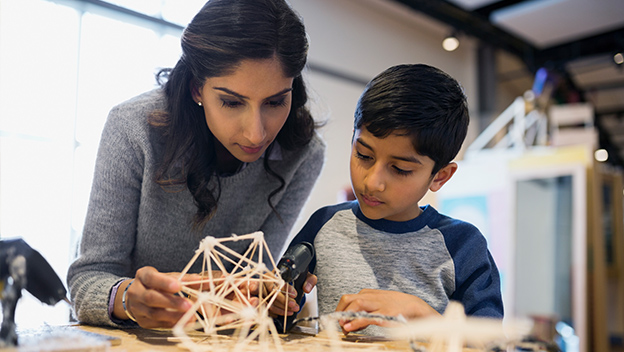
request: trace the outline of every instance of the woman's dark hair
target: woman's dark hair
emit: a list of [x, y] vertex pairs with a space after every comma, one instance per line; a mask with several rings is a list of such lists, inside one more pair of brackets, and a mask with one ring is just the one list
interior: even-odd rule
[[[186, 185], [190, 191], [198, 208], [193, 223], [194, 229], [201, 229], [215, 212], [220, 192], [218, 181], [215, 189], [207, 188], [212, 177], [219, 179], [215, 171], [216, 155], [214, 151], [215, 138], [207, 126], [203, 110], [193, 101], [192, 87], [200, 88], [207, 78], [224, 76], [233, 73], [241, 62], [248, 59], [267, 59], [275, 57], [279, 60], [286, 76], [294, 78], [293, 83], [291, 110], [284, 125], [276, 137], [280, 146], [288, 151], [303, 147], [311, 140], [315, 129], [315, 123], [306, 105], [308, 97], [301, 73], [306, 64], [308, 45], [305, 29], [302, 20], [284, 0], [209, 0], [184, 30], [181, 41], [182, 56], [173, 69], [165, 69], [158, 73], [157, 80], [164, 88], [167, 99], [166, 111], [152, 113], [149, 123], [164, 130], [165, 144], [165, 153], [160, 167], [156, 175], [156, 181], [163, 187]], [[277, 213], [271, 201], [272, 197], [283, 188], [285, 183], [282, 177], [270, 168], [267, 156], [264, 160], [265, 170], [280, 181], [281, 185], [268, 196], [269, 205]], [[270, 153], [273, 143], [267, 150], [266, 155]]]
[[434, 67], [422, 64], [404, 64], [388, 68], [370, 81], [358, 101], [354, 117], [354, 129], [360, 129], [364, 127], [377, 138], [384, 138], [393, 133], [409, 136], [417, 153], [431, 158], [435, 163], [432, 173], [433, 176], [442, 168], [452, 161], [458, 153], [466, 136], [469, 122], [469, 115], [466, 96], [460, 84], [453, 78], [444, 72]]

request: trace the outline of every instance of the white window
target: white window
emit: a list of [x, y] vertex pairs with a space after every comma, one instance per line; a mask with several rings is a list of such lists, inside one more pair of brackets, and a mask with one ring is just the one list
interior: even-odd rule
[[[153, 0], [111, 1], [112, 6], [86, 0], [0, 0], [0, 238], [21, 237], [45, 257], [65, 283], [68, 266], [75, 254], [71, 252], [81, 233], [89, 195], [95, 158], [102, 128], [109, 110], [116, 104], [156, 87], [155, 74], [159, 69], [174, 66], [180, 54], [179, 38], [182, 28], [203, 5], [204, 0], [183, 1]], [[56, 324], [69, 322], [69, 306], [62, 302], [53, 307], [45, 306], [25, 291], [16, 311], [16, 322], [20, 328], [39, 326], [43, 323]], [[121, 9], [130, 3], [135, 8]]]

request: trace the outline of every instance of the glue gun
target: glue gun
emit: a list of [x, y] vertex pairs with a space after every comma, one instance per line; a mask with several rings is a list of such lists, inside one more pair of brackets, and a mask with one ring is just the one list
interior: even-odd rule
[[25, 289], [43, 303], [50, 305], [54, 305], [61, 300], [69, 301], [66, 297], [67, 292], [62, 282], [53, 269], [40, 253], [33, 249], [21, 238], [15, 239], [4, 239], [0, 241], [0, 280], [4, 280], [11, 276], [9, 270], [12, 261], [21, 255], [25, 260], [26, 265], [25, 276]]
[[21, 297], [21, 292], [24, 288], [44, 304], [53, 305], [62, 300], [69, 301], [66, 297], [67, 292], [62, 282], [50, 265], [37, 251], [33, 249], [23, 240], [19, 239], [0, 240], [0, 299], [2, 306], [3, 319], [0, 328], [0, 349], [12, 346], [17, 346], [18, 342], [15, 321], [15, 312], [18, 301]]
[[[315, 253], [313, 245], [307, 242], [302, 242], [290, 247], [278, 263], [277, 270], [283, 280], [287, 283], [292, 283], [297, 292], [296, 301], [299, 305], [304, 294], [303, 287], [307, 277], [308, 267]], [[274, 321], [277, 330], [285, 333], [292, 328], [294, 319], [296, 315], [291, 315], [286, 318], [286, 325], [283, 318], [275, 318]]]

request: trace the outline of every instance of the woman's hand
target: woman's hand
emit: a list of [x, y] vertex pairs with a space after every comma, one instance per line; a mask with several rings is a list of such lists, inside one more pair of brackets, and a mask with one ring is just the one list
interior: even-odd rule
[[126, 320], [130, 318], [124, 310], [122, 302], [123, 293], [127, 286], [132, 283], [126, 293], [126, 309], [134, 318], [139, 325], [144, 328], [170, 328], [174, 326], [187, 310], [192, 307], [192, 302], [185, 298], [175, 294], [182, 289], [177, 276], [158, 272], [154, 267], [143, 267], [138, 270], [134, 280], [127, 280], [122, 283], [118, 289], [115, 299], [113, 315], [119, 319]]
[[[300, 310], [299, 303], [295, 300], [297, 293], [294, 287], [288, 284], [287, 283], [283, 289], [279, 291], [273, 304], [269, 308], [270, 315], [274, 317], [280, 316], [284, 316], [286, 312], [286, 301], [288, 305], [287, 314], [289, 317]], [[304, 293], [310, 293], [317, 283], [317, 278], [315, 275], [308, 273], [306, 280], [303, 286]], [[268, 294], [273, 288], [272, 284], [265, 284], [263, 295]], [[252, 286], [252, 294], [258, 295], [259, 293], [257, 285]]]
[[[419, 297], [396, 291], [392, 291], [369, 289], [362, 289], [359, 293], [355, 294], [343, 295], [340, 300], [335, 311], [354, 311], [352, 312], [364, 311], [368, 313], [389, 316], [396, 316], [401, 315], [405, 318], [410, 319], [440, 314]], [[361, 330], [372, 324], [381, 326], [388, 325], [384, 322], [367, 319], [357, 319], [349, 321], [339, 321], [345, 335], [353, 331]]]

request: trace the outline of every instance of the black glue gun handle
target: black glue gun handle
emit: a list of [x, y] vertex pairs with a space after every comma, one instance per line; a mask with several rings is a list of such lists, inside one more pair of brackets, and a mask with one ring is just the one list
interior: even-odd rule
[[[298, 312], [295, 312], [295, 314], [291, 315], [286, 318], [286, 325], [284, 328], [284, 320], [283, 316], [275, 319], [274, 320], [275, 325], [279, 333], [285, 333], [291, 330], [293, 326], [293, 322], [295, 319]], [[295, 299], [298, 305], [300, 305], [304, 294], [303, 286], [307, 278], [308, 270], [303, 271], [294, 282], [294, 287], [297, 291], [297, 295]]]

